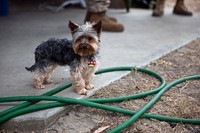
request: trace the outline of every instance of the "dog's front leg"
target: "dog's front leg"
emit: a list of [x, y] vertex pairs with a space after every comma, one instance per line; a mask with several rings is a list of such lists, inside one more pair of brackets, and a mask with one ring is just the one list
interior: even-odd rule
[[82, 79], [82, 75], [79, 69], [74, 69], [70, 70], [70, 72], [73, 82], [72, 84], [74, 88], [76, 93], [80, 95], [87, 95], [87, 90], [85, 88], [85, 82], [83, 78]]
[[94, 68], [88, 68], [83, 74], [83, 78], [85, 81], [85, 88], [88, 90], [94, 89], [94, 85], [91, 84], [94, 74], [94, 73], [96, 69]]

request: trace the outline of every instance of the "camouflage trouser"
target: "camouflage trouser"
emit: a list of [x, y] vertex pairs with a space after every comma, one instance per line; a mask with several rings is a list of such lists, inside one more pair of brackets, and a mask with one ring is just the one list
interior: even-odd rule
[[89, 12], [94, 12], [94, 13], [107, 11], [110, 4], [110, 0], [85, 0], [87, 5], [87, 8]]

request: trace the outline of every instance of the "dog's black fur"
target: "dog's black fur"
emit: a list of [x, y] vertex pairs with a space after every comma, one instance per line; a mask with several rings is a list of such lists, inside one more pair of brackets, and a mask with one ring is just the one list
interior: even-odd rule
[[[43, 69], [53, 64], [57, 64], [61, 66], [65, 66], [67, 65], [71, 67], [72, 68], [78, 65], [76, 65], [80, 60], [81, 56], [77, 54], [74, 53], [72, 46], [72, 42], [71, 40], [63, 39], [56, 39], [52, 38], [45, 42], [43, 42], [36, 48], [35, 53], [35, 64], [30, 67], [25, 67], [26, 69], [27, 70], [32, 72], [36, 70], [37, 69], [41, 71], [45, 70]], [[97, 56], [93, 54], [86, 57], [86, 56], [83, 58], [91, 58], [95, 56]]]

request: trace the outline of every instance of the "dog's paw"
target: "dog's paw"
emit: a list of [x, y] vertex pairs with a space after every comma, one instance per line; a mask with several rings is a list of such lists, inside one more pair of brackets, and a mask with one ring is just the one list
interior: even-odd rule
[[45, 83], [49, 84], [53, 83], [53, 80], [49, 79], [47, 79], [46, 78]]
[[87, 95], [87, 91], [84, 87], [83, 89], [77, 90], [76, 91], [77, 94], [82, 95]]
[[35, 85], [35, 88], [40, 89], [44, 89], [45, 87], [45, 85], [39, 84], [40, 85]]
[[88, 85], [86, 85], [86, 89], [89, 90], [90, 90], [94, 89], [94, 85], [90, 84]]

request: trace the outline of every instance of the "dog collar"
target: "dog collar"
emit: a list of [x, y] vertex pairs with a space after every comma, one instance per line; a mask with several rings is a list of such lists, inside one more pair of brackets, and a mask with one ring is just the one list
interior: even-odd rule
[[92, 58], [88, 60], [88, 67], [91, 68], [95, 67], [96, 63], [96, 60]]

